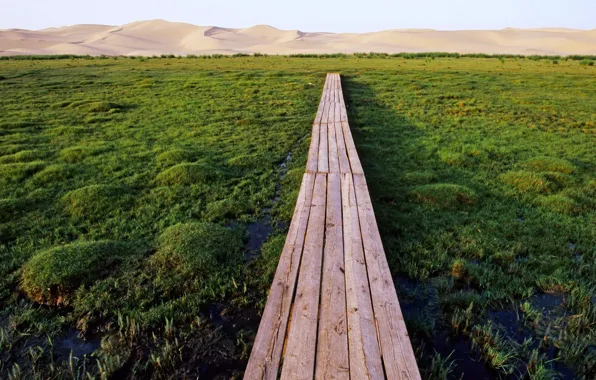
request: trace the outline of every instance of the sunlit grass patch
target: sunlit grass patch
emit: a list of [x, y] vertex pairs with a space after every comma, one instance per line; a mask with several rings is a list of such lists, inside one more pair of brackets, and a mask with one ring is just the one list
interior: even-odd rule
[[174, 166], [163, 171], [155, 178], [155, 182], [160, 185], [168, 186], [202, 184], [207, 184], [223, 176], [223, 172], [216, 167], [205, 163], [183, 163]]
[[69, 302], [68, 296], [80, 286], [91, 284], [114, 270], [114, 266], [121, 262], [125, 257], [133, 251], [130, 245], [121, 242], [105, 241], [86, 242], [82, 241], [41, 251], [37, 253], [23, 265], [21, 287], [26, 295], [35, 302], [65, 304]]
[[131, 204], [132, 200], [130, 189], [121, 186], [109, 185], [91, 185], [68, 192], [62, 199], [65, 211], [71, 216], [79, 218], [83, 218], [94, 219], [103, 217], [113, 211], [119, 211]]
[[523, 193], [547, 193], [551, 191], [553, 185], [548, 180], [539, 174], [531, 172], [518, 170], [519, 171], [511, 171], [506, 173], [501, 177], [504, 182]]
[[161, 269], [175, 271], [187, 275], [192, 274], [196, 276], [203, 277], [222, 270], [226, 265], [232, 265], [240, 259], [243, 246], [242, 236], [239, 231], [211, 223], [186, 223], [173, 226], [164, 231], [159, 237], [157, 251], [150, 259], [151, 263]]

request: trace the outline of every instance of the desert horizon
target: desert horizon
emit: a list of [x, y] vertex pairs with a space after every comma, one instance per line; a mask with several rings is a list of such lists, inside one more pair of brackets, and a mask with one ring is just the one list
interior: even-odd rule
[[284, 30], [268, 25], [257, 25], [246, 28], [232, 28], [213, 26], [203, 26], [163, 20], [149, 20], [129, 23], [120, 26], [96, 24], [80, 24], [34, 30], [13, 28], [0, 30], [0, 55], [43, 55], [64, 54], [87, 55], [122, 55], [149, 56], [165, 54], [188, 55], [252, 53], [277, 54], [310, 54], [372, 52], [389, 53], [409, 53], [432, 52], [544, 55], [596, 54], [596, 29], [542, 28], [525, 29], [511, 28], [496, 30], [446, 30], [424, 29], [393, 29], [374, 32], [359, 33], [306, 32], [299, 30]]

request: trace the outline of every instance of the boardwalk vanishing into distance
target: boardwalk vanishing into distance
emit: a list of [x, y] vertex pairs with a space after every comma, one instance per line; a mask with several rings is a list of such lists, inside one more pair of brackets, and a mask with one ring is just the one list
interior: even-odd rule
[[339, 74], [328, 74], [322, 97], [313, 127], [309, 156], [293, 217], [273, 282], [245, 374], [245, 379], [350, 379], [354, 380], [375, 379], [420, 379], [420, 376], [380, 237], [366, 181], [349, 127]]

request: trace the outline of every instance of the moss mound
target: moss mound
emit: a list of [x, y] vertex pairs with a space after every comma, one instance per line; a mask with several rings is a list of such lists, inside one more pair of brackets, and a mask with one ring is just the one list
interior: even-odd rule
[[576, 172], [576, 167], [570, 162], [566, 160], [557, 158], [549, 157], [536, 157], [529, 160], [522, 164], [522, 166], [531, 170], [538, 172], [552, 172], [570, 174]]
[[94, 219], [99, 218], [117, 209], [125, 207], [132, 202], [132, 197], [128, 189], [120, 186], [106, 185], [92, 185], [71, 191], [62, 198], [66, 212], [73, 217], [88, 218]]
[[402, 182], [407, 185], [421, 185], [428, 184], [436, 180], [437, 178], [436, 174], [431, 171], [418, 171], [414, 172], [410, 172], [403, 174], [402, 178]]
[[28, 163], [20, 163], [6, 164], [0, 165], [0, 184], [4, 185], [21, 181], [40, 170], [44, 167], [45, 163], [40, 161], [35, 161]]
[[410, 193], [410, 194], [417, 202], [434, 208], [447, 209], [455, 209], [475, 204], [477, 200], [477, 196], [473, 189], [461, 185], [440, 183], [438, 184], [433, 184], [416, 186]]
[[87, 100], [83, 101], [79, 101], [68, 103], [62, 103], [58, 106], [66, 106], [69, 108], [74, 108], [82, 110], [87, 112], [94, 113], [98, 113], [109, 112], [112, 110], [118, 110], [122, 108], [122, 106], [118, 104], [106, 101], [92, 101]]
[[67, 304], [69, 295], [82, 285], [88, 285], [104, 277], [132, 251], [130, 246], [126, 243], [109, 241], [94, 241], [90, 242], [80, 242], [53, 248], [39, 252], [25, 263], [22, 269], [22, 280], [21, 285], [24, 292], [30, 299], [40, 303]]
[[151, 262], [161, 268], [169, 268], [184, 274], [191, 274], [199, 276], [207, 276], [213, 273], [217, 273], [236, 262], [242, 257], [243, 242], [242, 234], [237, 231], [212, 223], [192, 223], [178, 224], [168, 228], [159, 236], [158, 250], [151, 258]]
[[523, 193], [547, 193], [551, 190], [552, 184], [547, 179], [540, 175], [532, 172], [524, 171], [511, 171], [502, 175], [502, 180], [507, 184], [512, 186]]
[[0, 223], [7, 222], [20, 215], [24, 210], [27, 205], [26, 201], [22, 199], [10, 198], [5, 199], [0, 199]]
[[465, 164], [467, 159], [465, 155], [461, 153], [448, 150], [444, 149], [440, 149], [437, 153], [440, 160], [445, 163], [452, 166], [461, 166]]
[[60, 151], [59, 155], [61, 159], [68, 163], [73, 163], [83, 161], [85, 158], [97, 155], [105, 152], [109, 149], [105, 146], [101, 145], [91, 145], [89, 146], [76, 146], [67, 148]]
[[182, 163], [169, 168], [158, 174], [155, 180], [157, 184], [166, 186], [185, 185], [199, 184], [208, 183], [219, 178], [221, 176], [221, 172], [212, 166], [202, 163]]
[[162, 153], [157, 156], [157, 160], [160, 164], [167, 165], [173, 165], [183, 163], [186, 161], [189, 161], [193, 159], [193, 154], [187, 150], [181, 149], [173, 149]]
[[32, 177], [37, 183], [42, 184], [49, 184], [63, 181], [73, 177], [77, 171], [75, 166], [70, 165], [58, 164], [48, 166], [39, 172], [38, 172]]
[[542, 207], [550, 211], [570, 215], [575, 214], [581, 211], [581, 207], [577, 204], [575, 200], [563, 194], [557, 194], [544, 197], [539, 201]]
[[7, 155], [0, 157], [0, 164], [11, 163], [28, 162], [41, 159], [45, 156], [43, 153], [33, 150], [23, 150], [13, 154]]

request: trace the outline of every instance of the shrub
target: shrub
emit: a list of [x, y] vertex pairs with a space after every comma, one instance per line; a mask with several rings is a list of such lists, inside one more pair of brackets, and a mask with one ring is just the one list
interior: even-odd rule
[[129, 245], [121, 242], [107, 241], [82, 241], [41, 251], [36, 254], [25, 263], [22, 269], [22, 280], [21, 285], [24, 292], [30, 299], [41, 303], [68, 304], [70, 294], [82, 285], [89, 285], [107, 275], [122, 261], [124, 257], [132, 251]]
[[550, 191], [551, 184], [545, 178], [538, 174], [532, 172], [522, 171], [511, 171], [502, 175], [502, 180], [507, 184], [512, 186], [523, 193], [546, 193]]
[[200, 184], [207, 183], [216, 179], [222, 174], [215, 168], [209, 165], [202, 163], [182, 163], [169, 168], [158, 174], [155, 180], [158, 184], [167, 186]]
[[91, 185], [71, 191], [62, 198], [66, 212], [73, 217], [96, 219], [101, 217], [115, 210], [126, 206], [132, 202], [132, 197], [127, 189], [120, 186], [108, 185]]
[[539, 172], [552, 172], [570, 174], [574, 173], [576, 169], [574, 165], [568, 161], [563, 159], [556, 158], [550, 157], [535, 157], [525, 162], [522, 166], [531, 170]]
[[477, 195], [473, 190], [465, 186], [454, 184], [439, 183], [437, 184], [422, 185], [414, 187], [410, 194], [418, 202], [435, 208], [446, 209], [453, 209], [474, 204], [477, 200]]
[[183, 274], [191, 274], [201, 277], [220, 272], [225, 267], [231, 265], [242, 257], [243, 242], [242, 235], [237, 231], [212, 223], [196, 222], [175, 225], [165, 230], [159, 238], [157, 251], [151, 258], [152, 264], [162, 269], [168, 268]]

